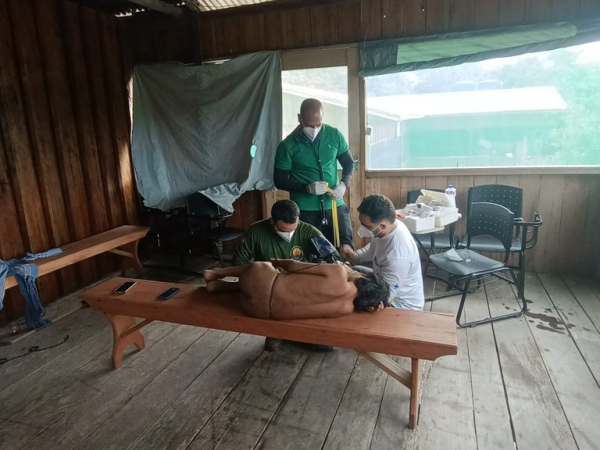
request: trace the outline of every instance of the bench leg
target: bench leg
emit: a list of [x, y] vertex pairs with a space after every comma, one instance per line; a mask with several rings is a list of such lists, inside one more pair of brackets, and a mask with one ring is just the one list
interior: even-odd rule
[[419, 383], [419, 359], [413, 358], [411, 360], [412, 365], [410, 373], [398, 365], [393, 359], [386, 355], [378, 353], [359, 351], [357, 352], [370, 361], [382, 370], [411, 390], [409, 414], [409, 429], [415, 429], [418, 421], [418, 405]]
[[127, 276], [126, 274], [128, 269], [133, 269], [138, 277], [143, 274], [143, 267], [139, 259], [138, 254], [138, 241], [134, 241], [124, 245], [119, 249], [110, 250], [111, 252], [119, 255], [123, 257], [122, 260], [121, 271], [123, 276]]
[[419, 360], [412, 357], [412, 368], [411, 370], [412, 374], [411, 393], [410, 400], [409, 423], [409, 429], [415, 429], [417, 424], [418, 418], [418, 408], [419, 374]]
[[139, 351], [143, 350], [145, 346], [144, 336], [138, 330], [143, 326], [150, 322], [148, 320], [136, 325], [135, 318], [116, 314], [105, 313], [113, 329], [113, 348], [112, 355], [113, 365], [115, 369], [120, 368], [124, 351], [131, 344], [135, 345]]

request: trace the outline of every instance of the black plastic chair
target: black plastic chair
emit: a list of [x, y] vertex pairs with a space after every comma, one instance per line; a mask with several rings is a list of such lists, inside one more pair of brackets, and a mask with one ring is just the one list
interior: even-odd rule
[[[481, 202], [471, 204], [470, 218], [467, 224], [468, 236], [465, 248], [456, 250], [462, 261], [452, 261], [444, 254], [434, 254], [429, 257], [428, 263], [447, 273], [447, 277], [436, 274], [427, 274], [432, 278], [443, 282], [456, 290], [429, 298], [427, 302], [455, 295], [462, 295], [455, 322], [461, 327], [471, 327], [481, 324], [519, 316], [526, 312], [527, 308], [521, 284], [515, 273], [514, 268], [508, 265], [513, 236], [514, 213], [499, 204]], [[518, 299], [523, 303], [520, 311], [465, 323], [460, 323], [466, 299], [469, 293], [473, 292], [471, 285], [472, 281], [477, 281], [478, 286], [494, 287], [492, 283], [497, 282], [503, 285], [506, 282], [516, 287]], [[481, 236], [491, 237], [503, 247], [504, 257], [502, 262], [487, 257], [471, 249], [471, 245], [474, 239]]]
[[222, 267], [224, 267], [224, 262], [222, 252], [222, 243], [240, 238], [244, 234], [244, 230], [225, 226], [227, 221], [233, 214], [224, 210], [206, 196], [197, 192], [187, 197], [185, 202], [189, 228], [189, 233], [192, 240], [196, 239], [210, 243], [217, 254]]
[[[518, 253], [518, 262], [519, 278], [524, 292], [525, 272], [525, 252], [536, 245], [538, 237], [538, 230], [543, 222], [539, 213], [535, 211], [533, 222], [527, 222], [522, 217], [523, 192], [522, 188], [504, 185], [482, 185], [469, 188], [467, 210], [467, 225], [470, 219], [472, 204], [479, 202], [485, 202], [494, 203], [505, 207], [514, 214], [514, 224], [510, 253]], [[504, 251], [503, 247], [494, 239], [487, 236], [471, 237], [470, 249], [482, 252], [499, 253]], [[468, 236], [463, 236], [460, 240], [459, 246], [465, 248]]]
[[[452, 247], [454, 247], [454, 243], [455, 223], [451, 223], [444, 232], [440, 233], [416, 234], [412, 234], [414, 239], [425, 254], [427, 256], [438, 251], [447, 250]], [[421, 190], [407, 191], [407, 198], [406, 200], [407, 204], [411, 204], [415, 203], [421, 194]], [[434, 189], [428, 189], [437, 192], [445, 192], [444, 190]]]

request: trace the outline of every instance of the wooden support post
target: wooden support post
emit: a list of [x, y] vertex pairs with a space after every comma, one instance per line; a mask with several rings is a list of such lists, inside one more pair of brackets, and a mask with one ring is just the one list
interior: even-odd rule
[[144, 326], [151, 321], [146, 320], [136, 325], [135, 318], [116, 314], [104, 313], [112, 326], [113, 334], [113, 350], [112, 355], [113, 365], [115, 369], [121, 367], [122, 357], [125, 349], [130, 345], [135, 345], [139, 351], [143, 350], [145, 346], [144, 336], [138, 331]]

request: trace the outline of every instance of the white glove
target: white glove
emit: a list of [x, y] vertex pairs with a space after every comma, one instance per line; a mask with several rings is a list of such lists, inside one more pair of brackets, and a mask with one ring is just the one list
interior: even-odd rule
[[308, 184], [308, 192], [313, 195], [322, 195], [326, 193], [326, 191], [327, 183], [323, 181], [317, 181], [312, 183]]
[[347, 188], [346, 189], [346, 185], [342, 182], [341, 181], [329, 194], [333, 199], [337, 201], [343, 197]]

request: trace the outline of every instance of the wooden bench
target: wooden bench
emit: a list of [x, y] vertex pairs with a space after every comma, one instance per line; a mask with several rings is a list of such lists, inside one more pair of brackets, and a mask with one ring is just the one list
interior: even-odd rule
[[[120, 368], [124, 349], [133, 343], [140, 351], [144, 348], [144, 339], [139, 329], [155, 320], [216, 329], [353, 349], [410, 389], [411, 393], [409, 427], [415, 428], [417, 421], [417, 405], [419, 381], [419, 359], [434, 360], [442, 356], [457, 354], [456, 326], [453, 315], [388, 308], [378, 313], [356, 313], [333, 319], [314, 319], [282, 321], [258, 319], [247, 316], [242, 310], [235, 294], [229, 293], [208, 294], [204, 287], [141, 280], [125, 294], [115, 294], [113, 290], [129, 279], [117, 277], [100, 284], [82, 293], [79, 297], [93, 308], [104, 313], [111, 324], [113, 331], [113, 344], [112, 359], [115, 368]], [[412, 360], [412, 372], [404, 370], [387, 354], [408, 357]], [[170, 287], [177, 287], [182, 290], [174, 297], [166, 301], [158, 300], [157, 296]], [[136, 318], [143, 318], [140, 322], [136, 324]]]
[[[111, 252], [123, 257], [122, 269], [123, 275], [128, 268], [135, 270], [140, 275], [143, 269], [138, 257], [138, 241], [145, 237], [148, 232], [149, 228], [129, 225], [119, 227], [61, 247], [64, 251], [54, 256], [32, 261], [38, 268], [38, 277], [58, 270], [70, 265], [106, 252]], [[5, 279], [5, 290], [17, 285], [15, 277], [11, 276]]]

